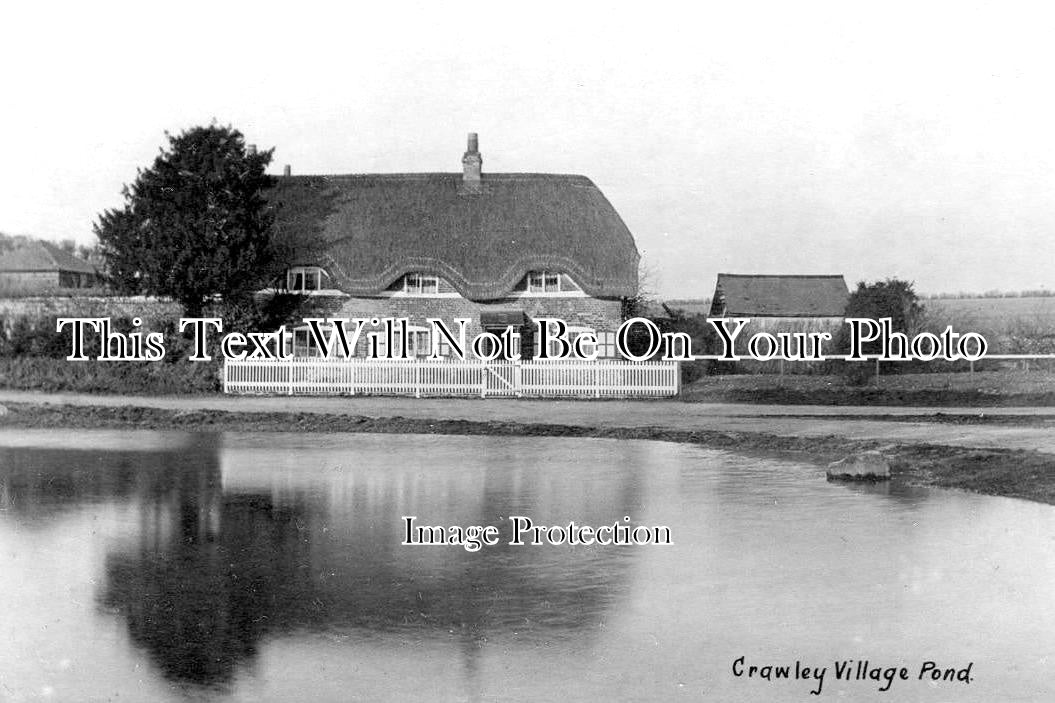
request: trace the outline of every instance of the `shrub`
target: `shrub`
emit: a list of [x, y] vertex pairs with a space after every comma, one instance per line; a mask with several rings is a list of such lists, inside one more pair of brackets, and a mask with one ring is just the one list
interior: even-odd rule
[[176, 364], [149, 362], [117, 362], [89, 361], [77, 362], [44, 357], [0, 358], [0, 385], [6, 388], [24, 390], [145, 394], [215, 393], [221, 389], [219, 362], [187, 362]]
[[54, 321], [48, 324], [44, 321], [27, 317], [19, 317], [6, 323], [0, 322], [0, 357], [8, 358], [21, 357], [43, 357], [62, 358], [69, 354], [70, 343], [68, 333], [60, 333], [55, 331]]
[[[875, 320], [890, 318], [892, 330], [912, 337], [923, 329], [924, 311], [911, 282], [891, 278], [870, 284], [859, 282], [857, 288], [850, 296], [844, 314], [845, 318], [867, 318]], [[875, 375], [875, 363], [845, 362], [844, 373], [848, 381], [856, 385], [862, 385]], [[894, 373], [918, 371], [920, 365], [910, 362], [891, 362], [880, 363], [881, 372]], [[849, 326], [842, 326], [836, 338], [836, 348], [843, 354], [850, 352]], [[880, 352], [880, 342], [865, 342], [862, 347], [865, 354], [876, 354]]]

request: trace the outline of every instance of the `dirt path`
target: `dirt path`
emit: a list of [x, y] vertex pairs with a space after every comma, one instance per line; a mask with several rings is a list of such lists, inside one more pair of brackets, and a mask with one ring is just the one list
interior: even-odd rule
[[[138, 407], [170, 410], [266, 413], [305, 413], [372, 418], [561, 425], [573, 428], [657, 428], [686, 432], [747, 432], [783, 437], [843, 437], [849, 440], [1037, 451], [1055, 454], [1055, 408], [963, 408], [784, 406], [688, 403], [677, 401], [586, 401], [427, 399], [366, 397], [352, 398], [191, 396], [152, 397], [0, 391], [0, 402], [106, 407]], [[936, 422], [954, 415], [973, 422]], [[984, 417], [1006, 420], [999, 423], [975, 422]]]

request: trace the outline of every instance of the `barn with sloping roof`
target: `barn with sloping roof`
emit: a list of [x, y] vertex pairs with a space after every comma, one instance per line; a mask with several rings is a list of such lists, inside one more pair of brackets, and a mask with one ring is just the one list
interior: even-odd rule
[[710, 317], [752, 318], [751, 328], [758, 330], [823, 331], [832, 329], [842, 324], [850, 293], [843, 275], [748, 275], [719, 273], [710, 310]]
[[849, 291], [843, 275], [748, 275], [719, 273], [712, 302], [711, 316], [767, 318], [842, 318], [849, 298]]
[[606, 340], [602, 353], [614, 350], [614, 333], [622, 321], [623, 300], [636, 294], [639, 255], [632, 235], [610, 202], [591, 180], [581, 175], [483, 172], [476, 134], [470, 134], [461, 172], [316, 176], [279, 177], [270, 198], [276, 209], [275, 232], [283, 267], [276, 274], [272, 291], [330, 299], [326, 311], [332, 316], [355, 318], [409, 318], [415, 354], [426, 355], [430, 347], [427, 319], [470, 319], [469, 334], [514, 326], [528, 345], [536, 317], [562, 318], [575, 331], [591, 330]]
[[43, 294], [74, 291], [97, 286], [99, 282], [99, 274], [94, 266], [51, 243], [42, 241], [30, 241], [7, 251], [0, 251], [0, 294]]

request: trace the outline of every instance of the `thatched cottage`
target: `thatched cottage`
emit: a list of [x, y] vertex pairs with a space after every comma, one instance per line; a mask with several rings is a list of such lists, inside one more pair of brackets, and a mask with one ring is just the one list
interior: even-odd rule
[[[513, 326], [522, 336], [522, 355], [531, 356], [534, 320], [540, 316], [564, 319], [575, 333], [590, 329], [602, 339], [602, 355], [614, 355], [614, 333], [622, 321], [622, 301], [637, 294], [638, 253], [631, 232], [597, 186], [584, 176], [528, 173], [484, 173], [476, 135], [470, 134], [460, 173], [438, 173], [300, 176], [279, 177], [271, 199], [276, 206], [276, 232], [285, 266], [275, 280], [273, 292], [311, 295], [328, 316], [352, 318], [409, 318], [412, 354], [428, 355], [431, 345], [426, 319], [470, 318], [469, 334]], [[297, 336], [297, 354], [309, 353], [306, 330]]]

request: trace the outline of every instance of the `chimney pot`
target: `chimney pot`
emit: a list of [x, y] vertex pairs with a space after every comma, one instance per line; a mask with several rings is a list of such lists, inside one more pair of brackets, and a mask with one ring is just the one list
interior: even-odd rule
[[469, 133], [468, 138], [467, 150], [463, 156], [463, 185], [469, 188], [475, 189], [479, 189], [481, 180], [482, 162], [482, 157], [479, 152], [478, 147], [478, 135], [475, 133]]
[[287, 164], [286, 166], [285, 164], [283, 171], [283, 175], [287, 177], [291, 176], [291, 165]]
[[257, 153], [257, 146], [254, 144], [248, 144], [246, 148], [247, 154], [250, 156], [255, 156]]

